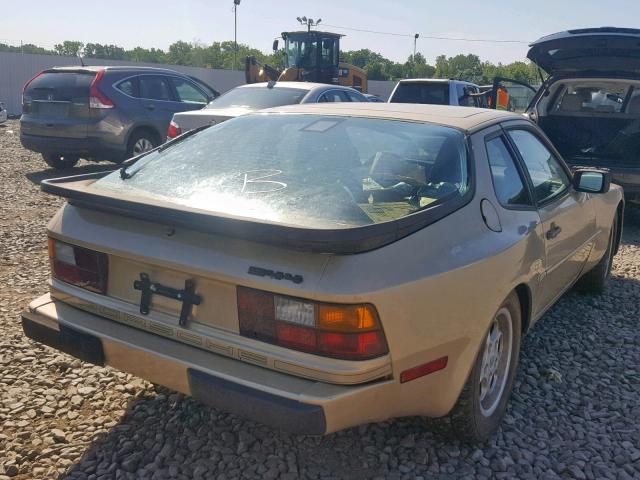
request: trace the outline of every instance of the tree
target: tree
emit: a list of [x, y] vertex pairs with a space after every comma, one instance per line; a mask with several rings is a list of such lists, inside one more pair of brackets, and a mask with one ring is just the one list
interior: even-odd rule
[[426, 58], [419, 52], [414, 55], [409, 56], [403, 67], [404, 78], [432, 78], [436, 72], [436, 68], [426, 63]]
[[73, 41], [65, 40], [62, 44], [58, 44], [54, 45], [54, 49], [58, 55], [71, 56], [80, 56], [84, 47], [84, 43], [79, 41]]
[[478, 56], [473, 54], [464, 55], [460, 54], [453, 57], [448, 57], [441, 55], [436, 58], [435, 77], [440, 78], [447, 78], [463, 80], [475, 83], [482, 83], [483, 77], [483, 66]]
[[169, 51], [167, 56], [170, 63], [178, 65], [191, 65], [191, 55], [193, 48], [191, 44], [183, 41], [177, 41], [169, 46]]
[[[448, 57], [442, 55], [436, 58], [435, 66], [429, 65], [421, 53], [409, 56], [405, 63], [394, 62], [377, 52], [366, 49], [350, 51], [340, 51], [340, 60], [367, 70], [368, 78], [372, 80], [392, 80], [402, 78], [450, 78], [466, 80], [476, 83], [491, 83], [496, 75], [534, 84], [540, 81], [537, 69], [531, 62], [515, 62], [508, 64], [481, 62], [479, 56], [471, 54]], [[178, 41], [173, 43], [166, 53], [163, 49], [136, 47], [130, 50], [111, 44], [87, 43], [66, 40], [50, 50], [30, 44], [21, 47], [0, 43], [0, 51], [6, 52], [50, 54], [77, 56], [83, 54], [87, 57], [117, 60], [125, 60], [148, 63], [163, 63], [221, 69], [232, 69], [234, 64], [235, 43], [231, 41], [214, 42], [208, 45], [197, 41], [192, 42]], [[259, 62], [281, 69], [285, 62], [284, 50], [266, 54], [245, 44], [237, 44], [237, 66], [242, 70], [245, 56], [255, 56]]]

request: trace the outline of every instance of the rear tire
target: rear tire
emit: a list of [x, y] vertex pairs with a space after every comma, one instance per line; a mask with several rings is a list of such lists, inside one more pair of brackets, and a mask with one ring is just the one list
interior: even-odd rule
[[127, 150], [127, 159], [132, 158], [155, 148], [160, 144], [158, 137], [155, 133], [149, 130], [140, 130], [134, 133], [129, 140]]
[[601, 294], [605, 289], [607, 280], [611, 271], [615, 250], [615, 244], [617, 237], [619, 225], [618, 213], [616, 212], [610, 234], [606, 252], [596, 266], [582, 276], [575, 285], [579, 292], [590, 294]]
[[79, 160], [79, 156], [73, 155], [67, 155], [47, 153], [43, 153], [42, 156], [44, 160], [50, 167], [60, 170], [64, 170], [72, 168], [77, 164]]
[[510, 396], [518, 364], [522, 331], [522, 322], [520, 304], [517, 294], [513, 291], [498, 309], [483, 340], [472, 369], [455, 406], [449, 415], [451, 433], [458, 439], [466, 443], [483, 443], [490, 439], [499, 427]]

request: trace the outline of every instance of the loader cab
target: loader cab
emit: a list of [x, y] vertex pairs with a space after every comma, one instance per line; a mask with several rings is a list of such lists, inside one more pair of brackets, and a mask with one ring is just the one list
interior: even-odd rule
[[283, 32], [282, 37], [285, 42], [285, 68], [297, 72], [297, 77], [289, 80], [297, 80], [333, 84], [338, 82], [338, 75], [340, 44], [340, 39], [342, 35], [333, 33], [314, 31], [304, 32]]

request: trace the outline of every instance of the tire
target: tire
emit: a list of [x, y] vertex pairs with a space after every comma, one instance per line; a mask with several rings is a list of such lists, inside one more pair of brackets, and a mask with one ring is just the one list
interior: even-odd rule
[[79, 160], [79, 156], [71, 155], [54, 154], [48, 153], [47, 154], [43, 153], [42, 156], [45, 162], [51, 167], [55, 169], [62, 170], [73, 168], [77, 164]]
[[[465, 443], [475, 444], [486, 442], [497, 430], [504, 415], [511, 392], [518, 364], [522, 331], [522, 322], [520, 304], [517, 294], [513, 291], [498, 309], [484, 338], [469, 376], [456, 404], [449, 415], [451, 435]], [[501, 333], [500, 340], [495, 342], [497, 332]], [[510, 336], [510, 341], [505, 340]], [[483, 364], [485, 368], [483, 375]]]
[[576, 284], [576, 288], [582, 293], [589, 294], [601, 294], [605, 289], [607, 280], [610, 274], [615, 253], [615, 244], [619, 226], [618, 213], [616, 212], [610, 232], [607, 248], [605, 253], [596, 266], [582, 276]]
[[134, 132], [129, 141], [127, 149], [127, 159], [137, 156], [147, 151], [157, 147], [160, 143], [156, 134], [148, 130], [139, 130], [141, 131]]

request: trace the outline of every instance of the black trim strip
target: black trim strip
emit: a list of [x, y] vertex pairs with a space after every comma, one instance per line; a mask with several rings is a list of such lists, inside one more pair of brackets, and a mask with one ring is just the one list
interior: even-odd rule
[[101, 366], [104, 366], [104, 354], [101, 340], [95, 336], [80, 332], [61, 324], [59, 326], [59, 330], [53, 329], [31, 319], [29, 311], [22, 314], [22, 325], [24, 333], [27, 337], [35, 341], [54, 348], [86, 362]]
[[317, 405], [307, 404], [231, 382], [194, 369], [188, 369], [187, 374], [192, 397], [215, 408], [221, 409], [272, 427], [279, 428], [292, 434], [324, 435], [326, 431], [326, 420], [323, 408]]

